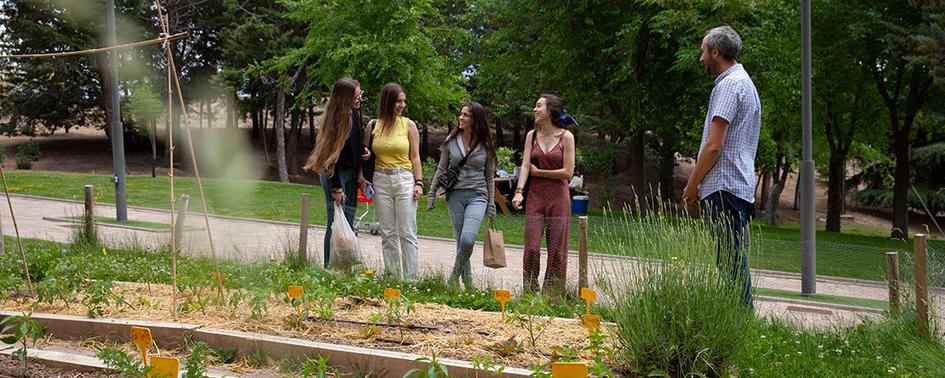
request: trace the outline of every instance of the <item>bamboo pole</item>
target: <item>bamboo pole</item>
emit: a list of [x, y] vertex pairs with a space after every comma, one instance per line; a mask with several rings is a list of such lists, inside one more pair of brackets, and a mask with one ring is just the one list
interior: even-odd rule
[[29, 272], [27, 259], [18, 228], [7, 184], [2, 166], [0, 163], [0, 180], [2, 180], [3, 187], [15, 232], [16, 239], [21, 258], [24, 273], [28, 286], [28, 290], [31, 295], [35, 293], [31, 280]]
[[588, 218], [587, 216], [580, 216], [579, 218], [579, 281], [578, 285], [579, 289], [582, 288], [588, 287], [588, 242], [587, 238]]

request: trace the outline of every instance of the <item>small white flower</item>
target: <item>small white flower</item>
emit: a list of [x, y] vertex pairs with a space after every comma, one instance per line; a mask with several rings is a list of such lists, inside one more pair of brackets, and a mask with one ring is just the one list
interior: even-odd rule
[[755, 374], [755, 370], [753, 368], [749, 368], [748, 371], [750, 375], [754, 375]]
[[844, 352], [840, 349], [835, 349], [835, 351], [838, 355], [842, 355], [843, 353]]
[[823, 353], [819, 353], [818, 356], [821, 360], [822, 359], [824, 358], [824, 354]]
[[823, 345], [818, 345], [818, 349], [823, 349]]
[[795, 352], [799, 355], [802, 355], [802, 352], [799, 351]]
[[766, 335], [761, 335], [760, 338], [762, 339], [766, 339]]

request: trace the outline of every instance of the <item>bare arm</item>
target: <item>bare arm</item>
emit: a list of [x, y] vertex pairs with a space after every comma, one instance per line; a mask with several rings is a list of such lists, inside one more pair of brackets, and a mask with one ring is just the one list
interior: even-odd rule
[[530, 159], [533, 144], [532, 141], [534, 137], [534, 130], [528, 132], [526, 137], [519, 177], [516, 185], [515, 194], [512, 200], [512, 206], [517, 209], [522, 209], [523, 194], [521, 191], [529, 178], [530, 169], [532, 165]]
[[[408, 124], [408, 134], [410, 158], [412, 165], [412, 170], [416, 181], [417, 180], [423, 180], [422, 173], [422, 163], [420, 157], [419, 150], [420, 138], [418, 129], [416, 123], [411, 120]], [[415, 186], [414, 191], [414, 200], [418, 200], [422, 194], [422, 187]]]
[[699, 200], [698, 186], [701, 184], [706, 174], [714, 167], [723, 148], [729, 126], [729, 122], [722, 118], [717, 116], [712, 119], [710, 126], [709, 136], [705, 144], [699, 153], [696, 165], [690, 176], [683, 194], [683, 200], [689, 203], [693, 203]]
[[569, 131], [566, 130], [562, 138], [563, 160], [563, 166], [561, 169], [549, 170], [539, 169], [536, 167], [532, 167], [531, 174], [536, 177], [542, 177], [554, 179], [570, 180], [573, 174], [575, 163], [575, 142], [573, 134]]

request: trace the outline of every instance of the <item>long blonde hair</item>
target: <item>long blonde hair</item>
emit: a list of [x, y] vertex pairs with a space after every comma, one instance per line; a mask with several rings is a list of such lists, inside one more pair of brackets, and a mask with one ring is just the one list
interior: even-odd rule
[[341, 78], [334, 83], [322, 122], [317, 143], [303, 168], [304, 170], [317, 173], [328, 171], [330, 175], [334, 175], [334, 168], [345, 145], [352, 128], [352, 106], [359, 83], [355, 80], [347, 78]]

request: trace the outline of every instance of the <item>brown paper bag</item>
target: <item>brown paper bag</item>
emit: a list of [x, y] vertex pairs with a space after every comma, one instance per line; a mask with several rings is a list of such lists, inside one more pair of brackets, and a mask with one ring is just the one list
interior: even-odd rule
[[491, 226], [486, 229], [484, 236], [484, 248], [483, 252], [484, 266], [492, 268], [502, 268], [506, 267], [506, 257], [504, 247], [504, 237], [502, 231], [494, 228], [494, 226]]

